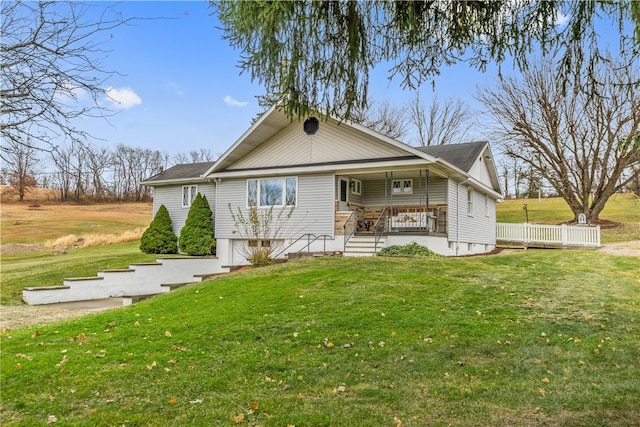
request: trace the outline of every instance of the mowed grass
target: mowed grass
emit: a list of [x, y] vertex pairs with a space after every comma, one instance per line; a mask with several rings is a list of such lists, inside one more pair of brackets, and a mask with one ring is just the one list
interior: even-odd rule
[[[573, 213], [564, 200], [560, 198], [544, 198], [540, 200], [534, 198], [530, 199], [508, 199], [501, 203], [497, 204], [496, 209], [497, 222], [512, 223], [523, 223], [527, 219], [522, 205], [527, 204], [529, 222], [543, 224], [559, 224], [573, 219]], [[640, 240], [640, 198], [630, 194], [615, 194], [609, 200], [605, 208], [600, 215], [601, 219], [619, 223], [615, 228], [602, 228], [601, 233], [601, 242], [607, 243], [636, 240]]]
[[98, 270], [125, 268], [131, 263], [142, 262], [150, 262], [156, 259], [156, 255], [140, 253], [138, 241], [128, 243], [67, 250], [65, 255], [56, 255], [54, 251], [27, 252], [2, 255], [2, 278], [0, 298], [0, 303], [4, 305], [21, 304], [22, 288], [63, 285], [63, 278], [84, 277], [95, 276]]
[[528, 250], [495, 256], [430, 260], [375, 258], [322, 258], [248, 270], [186, 287], [135, 305], [67, 322], [6, 331], [2, 336], [2, 425], [42, 425], [55, 417], [58, 425], [167, 425], [368, 426], [481, 425], [640, 425], [640, 258], [608, 256], [595, 251]]

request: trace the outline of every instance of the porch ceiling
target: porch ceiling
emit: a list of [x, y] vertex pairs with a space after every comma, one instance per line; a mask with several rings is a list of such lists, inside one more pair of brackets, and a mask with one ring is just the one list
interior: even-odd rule
[[363, 171], [361, 170], [346, 170], [337, 172], [338, 175], [347, 175], [359, 179], [365, 180], [378, 179], [385, 176], [385, 173], [392, 173], [394, 178], [399, 178], [397, 179], [415, 177], [420, 171], [429, 170], [430, 176], [436, 176], [445, 178], [451, 175], [450, 171], [447, 173], [437, 166], [432, 164], [424, 167], [409, 166], [401, 168], [393, 168], [374, 170]]

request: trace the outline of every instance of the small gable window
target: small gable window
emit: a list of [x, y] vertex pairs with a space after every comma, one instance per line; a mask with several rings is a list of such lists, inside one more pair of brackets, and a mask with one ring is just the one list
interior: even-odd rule
[[393, 194], [413, 194], [413, 179], [398, 179], [396, 180], [392, 180], [392, 185], [391, 189]]
[[198, 192], [198, 185], [187, 185], [182, 187], [182, 207], [190, 207], [195, 199]]

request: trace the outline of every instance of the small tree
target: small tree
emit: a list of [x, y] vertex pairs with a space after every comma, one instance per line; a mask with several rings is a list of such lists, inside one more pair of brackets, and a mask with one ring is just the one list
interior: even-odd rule
[[267, 209], [259, 209], [254, 205], [250, 206], [247, 213], [243, 213], [242, 209], [238, 207], [236, 213], [229, 204], [229, 208], [235, 227], [234, 234], [238, 234], [241, 238], [247, 241], [247, 245], [243, 250], [243, 254], [250, 263], [255, 266], [262, 266], [267, 265], [273, 262], [273, 255], [279, 247], [279, 241], [281, 237], [283, 229], [290, 219], [295, 206], [286, 206], [274, 215], [274, 207], [272, 206]]
[[172, 229], [172, 222], [167, 209], [164, 205], [161, 205], [152, 222], [142, 235], [140, 247], [141, 251], [145, 253], [160, 254], [173, 254], [177, 253], [177, 238]]
[[199, 256], [210, 255], [212, 252], [212, 248], [215, 243], [214, 231], [212, 217], [212, 212], [208, 203], [206, 196], [202, 196], [198, 193], [190, 208], [185, 224], [181, 231], [179, 239], [179, 247], [180, 251], [192, 256]]

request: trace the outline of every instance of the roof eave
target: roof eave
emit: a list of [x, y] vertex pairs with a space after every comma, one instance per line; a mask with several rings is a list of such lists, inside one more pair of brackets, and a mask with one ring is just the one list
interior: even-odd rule
[[209, 182], [208, 179], [200, 177], [193, 177], [191, 178], [170, 179], [162, 180], [147, 180], [141, 181], [141, 185], [150, 186], [162, 186], [171, 185], [186, 184], [201, 183], [205, 183]]

